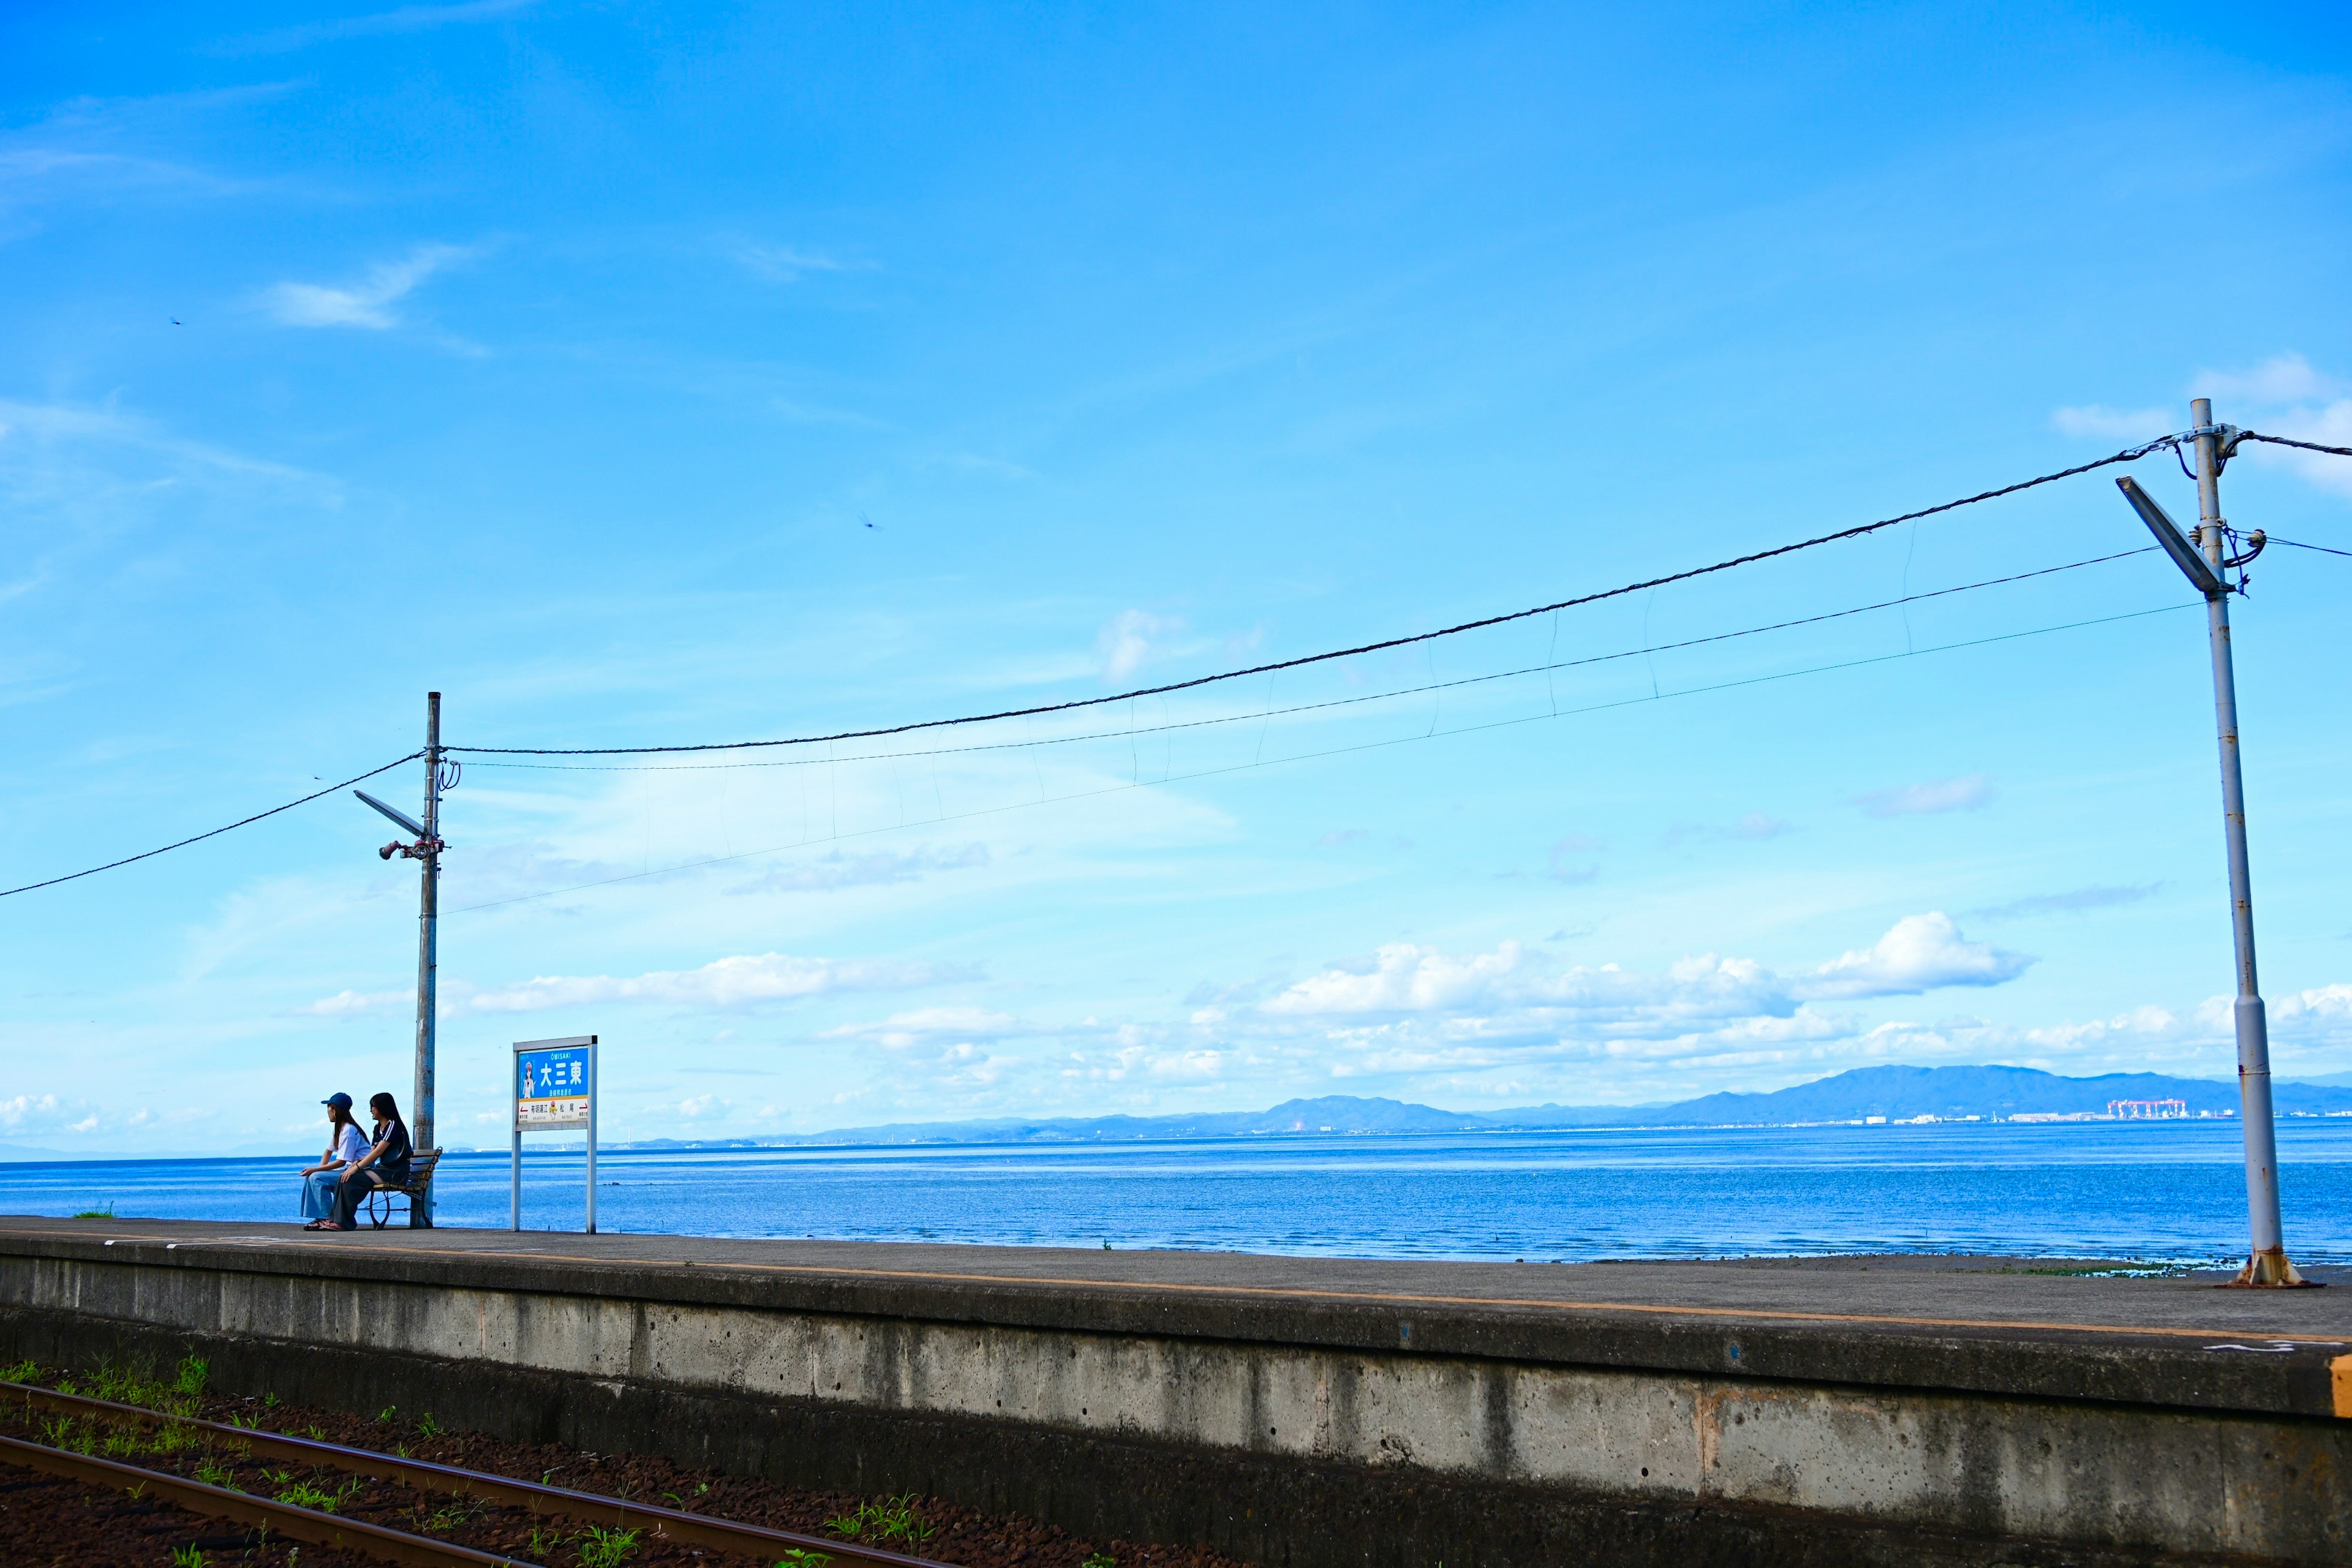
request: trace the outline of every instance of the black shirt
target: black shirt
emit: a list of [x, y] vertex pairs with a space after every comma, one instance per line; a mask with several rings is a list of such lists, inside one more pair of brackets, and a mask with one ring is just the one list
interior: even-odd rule
[[383, 1150], [370, 1168], [380, 1173], [386, 1183], [395, 1186], [405, 1185], [410, 1178], [412, 1146], [410, 1135], [404, 1122], [396, 1117], [387, 1125], [379, 1121], [375, 1126], [375, 1143]]

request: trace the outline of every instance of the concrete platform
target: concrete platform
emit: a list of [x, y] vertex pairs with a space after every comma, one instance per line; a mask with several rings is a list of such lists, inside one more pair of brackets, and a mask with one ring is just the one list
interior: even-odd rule
[[2096, 1263], [1936, 1257], [1685, 1263], [1490, 1265], [1246, 1256], [405, 1229], [320, 1237], [291, 1226], [0, 1218], [0, 1354], [205, 1347], [222, 1369], [290, 1397], [372, 1408], [394, 1400], [506, 1433], [644, 1448], [807, 1482], [924, 1490], [1044, 1515], [1091, 1532], [1205, 1541], [1255, 1560], [1289, 1563], [1725, 1561], [2352, 1562], [2352, 1287], [2290, 1292], [2219, 1290], [2211, 1279], [2095, 1277]]

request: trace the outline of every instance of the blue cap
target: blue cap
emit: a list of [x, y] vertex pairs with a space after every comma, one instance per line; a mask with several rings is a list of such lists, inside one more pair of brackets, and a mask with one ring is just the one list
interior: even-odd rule
[[348, 1111], [352, 1109], [353, 1102], [352, 1097], [346, 1093], [338, 1091], [320, 1103]]

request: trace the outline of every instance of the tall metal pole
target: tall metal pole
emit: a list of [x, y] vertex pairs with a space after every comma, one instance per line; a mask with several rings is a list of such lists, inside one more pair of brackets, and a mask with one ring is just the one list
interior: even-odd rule
[[[2265, 1008], [2258, 986], [2231, 631], [2227, 591], [2207, 595], [2232, 918], [2236, 977], [2234, 1014], [2251, 1236], [2251, 1257], [2232, 1283], [2245, 1286], [2287, 1286], [2307, 1284], [2288, 1259], [2283, 1243]], [[2217, 579], [2223, 577], [2226, 543], [2217, 487], [2222, 461], [2210, 400], [2200, 398], [2191, 405], [2197, 459], [2200, 519], [2196, 542]]]
[[[415, 1054], [415, 1074], [412, 1110], [412, 1137], [416, 1149], [428, 1152], [434, 1144], [437, 991], [437, 936], [438, 812], [441, 794], [440, 692], [427, 693], [426, 777], [425, 805]], [[411, 1204], [411, 1225], [418, 1228], [433, 1226], [433, 1200], [429, 1184], [425, 1200]]]

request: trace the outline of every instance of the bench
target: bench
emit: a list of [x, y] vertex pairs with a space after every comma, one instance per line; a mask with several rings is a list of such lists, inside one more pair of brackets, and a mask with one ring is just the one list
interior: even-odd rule
[[443, 1151], [437, 1147], [412, 1157], [409, 1181], [398, 1187], [371, 1185], [365, 1200], [366, 1211], [373, 1228], [384, 1228], [392, 1215], [394, 1199], [406, 1199], [411, 1226], [430, 1226], [430, 1209], [420, 1210], [419, 1205], [428, 1198], [430, 1182]]

